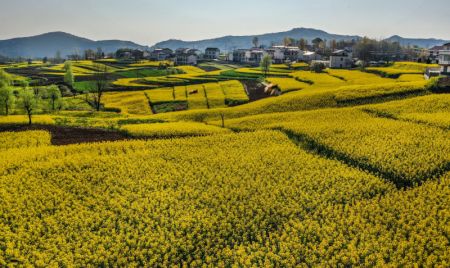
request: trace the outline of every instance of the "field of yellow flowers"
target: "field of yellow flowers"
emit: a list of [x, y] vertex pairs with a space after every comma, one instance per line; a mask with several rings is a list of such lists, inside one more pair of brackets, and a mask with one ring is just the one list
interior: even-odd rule
[[[262, 74], [258, 68], [227, 68], [209, 72], [193, 66], [179, 66], [180, 74], [116, 79], [116, 87], [122, 84], [127, 90], [104, 92], [101, 112], [87, 109], [65, 110], [33, 115], [35, 125], [23, 129], [28, 117], [18, 112], [0, 118], [0, 267], [417, 267], [449, 267], [450, 260], [450, 94], [435, 92], [435, 80], [424, 80], [422, 73], [426, 65], [411, 63], [397, 63], [377, 70], [326, 70], [321, 73], [308, 72], [303, 64], [292, 66], [276, 65], [271, 67], [268, 77], [255, 83], [276, 84], [281, 92], [280, 96], [249, 101], [247, 78]], [[121, 141], [54, 145], [55, 136], [44, 130], [49, 125], [57, 125], [59, 132], [70, 128], [82, 133], [85, 128], [99, 128], [122, 135]], [[125, 65], [105, 61], [113, 73], [127, 72], [136, 68], [160, 68], [160, 63], [147, 61]], [[84, 76], [90, 76], [90, 62], [79, 61], [74, 70]], [[89, 106], [87, 93], [64, 98], [74, 106], [78, 100]], [[42, 69], [61, 73], [59, 65]]]
[[300, 265], [319, 266], [358, 265], [369, 266], [410, 263], [444, 265], [449, 262], [446, 222], [450, 213], [445, 208], [449, 201], [448, 174], [439, 180], [431, 178], [428, 182], [409, 190], [397, 190], [395, 184], [360, 169], [300, 149], [287, 135], [277, 131], [257, 131], [250, 133], [226, 134], [195, 138], [149, 141], [132, 141], [56, 147], [50, 146], [28, 147], [16, 146], [2, 150], [10, 156], [0, 162], [0, 208], [3, 215], [0, 219], [0, 264], [4, 266], [12, 263], [35, 266], [155, 266], [188, 265], [233, 266], [293, 266]]

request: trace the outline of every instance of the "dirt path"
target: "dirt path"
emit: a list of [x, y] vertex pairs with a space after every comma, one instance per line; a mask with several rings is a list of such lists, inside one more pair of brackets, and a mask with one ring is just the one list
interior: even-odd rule
[[2, 125], [0, 128], [0, 132], [11, 131], [18, 132], [16, 131], [37, 130], [45, 130], [51, 133], [52, 138], [51, 141], [52, 145], [66, 145], [71, 144], [86, 143], [106, 141], [116, 141], [121, 140], [132, 139], [132, 138], [121, 132], [98, 129], [81, 128], [50, 125]]

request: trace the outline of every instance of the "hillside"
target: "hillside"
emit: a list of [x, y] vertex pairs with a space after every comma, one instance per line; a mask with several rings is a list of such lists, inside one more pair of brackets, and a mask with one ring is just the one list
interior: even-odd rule
[[397, 35], [393, 35], [385, 40], [393, 42], [398, 42], [403, 46], [408, 46], [406, 45], [428, 48], [450, 42], [450, 40], [437, 39], [433, 38], [423, 39], [425, 38], [405, 38]]
[[62, 57], [72, 54], [76, 51], [82, 52], [87, 49], [92, 49], [96, 50], [99, 46], [106, 53], [115, 51], [120, 48], [133, 48], [146, 49], [147, 47], [129, 41], [115, 40], [110, 40], [96, 41], [80, 37], [63, 32], [52, 32], [34, 36], [9, 39], [0, 41], [0, 55], [10, 57], [28, 57], [32, 58], [39, 57], [53, 57], [57, 51], [60, 51]]

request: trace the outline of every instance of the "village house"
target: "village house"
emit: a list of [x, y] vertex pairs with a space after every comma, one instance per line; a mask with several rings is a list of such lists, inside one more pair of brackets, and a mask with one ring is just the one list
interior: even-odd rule
[[439, 52], [441, 49], [442, 51], [444, 47], [442, 46], [433, 46], [432, 48], [428, 49], [428, 57], [432, 63], [436, 63], [438, 62]]
[[173, 55], [173, 51], [171, 49], [167, 48], [157, 48], [152, 51], [149, 56], [150, 60], [159, 61], [169, 60]]
[[261, 49], [252, 49], [245, 52], [245, 62], [248, 63], [255, 65], [259, 64], [263, 58], [264, 56], [268, 54], [265, 50]]
[[266, 50], [268, 54], [269, 54], [272, 59], [273, 63], [279, 64], [280, 63], [284, 63], [285, 59], [285, 57], [283, 49], [276, 47], [272, 47]]
[[220, 49], [218, 48], [214, 48], [210, 47], [205, 49], [204, 59], [209, 60], [215, 60], [219, 58], [220, 54]]
[[180, 48], [175, 51], [175, 64], [180, 65], [197, 65], [197, 63], [199, 56], [199, 51], [196, 49]]
[[302, 61], [306, 62], [310, 62], [314, 60], [320, 60], [323, 58], [319, 54], [313, 51], [304, 51], [300, 58]]
[[438, 60], [440, 67], [440, 74], [443, 75], [449, 76], [450, 74], [450, 43], [447, 43], [442, 46], [442, 50], [439, 51], [439, 55]]
[[236, 49], [238, 50], [234, 50], [232, 54], [231, 60], [236, 63], [244, 63], [245, 61], [246, 52], [249, 51], [246, 49]]
[[344, 49], [342, 50], [338, 50], [334, 51], [330, 57], [330, 68], [351, 68], [353, 64], [352, 53], [348, 50]]
[[128, 60], [140, 60], [144, 58], [144, 51], [137, 49], [132, 49], [124, 48], [122, 49], [118, 49], [115, 53], [115, 57], [119, 59]]

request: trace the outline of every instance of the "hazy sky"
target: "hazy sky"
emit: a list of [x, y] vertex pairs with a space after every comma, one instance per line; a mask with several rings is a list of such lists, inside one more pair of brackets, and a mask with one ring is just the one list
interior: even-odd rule
[[152, 45], [156, 42], [172, 38], [187, 40], [194, 40], [218, 37], [225, 35], [248, 35], [284, 31], [297, 27], [304, 27], [320, 29], [331, 33], [367, 35], [373, 38], [385, 38], [395, 34], [407, 37], [430, 37], [450, 39], [450, 0], [323, 0], [317, 1], [291, 0], [271, 1], [259, 0], [103, 0], [0, 0], [0, 39], [33, 35], [51, 31], [63, 31], [96, 40], [109, 39], [131, 40], [144, 45]]

